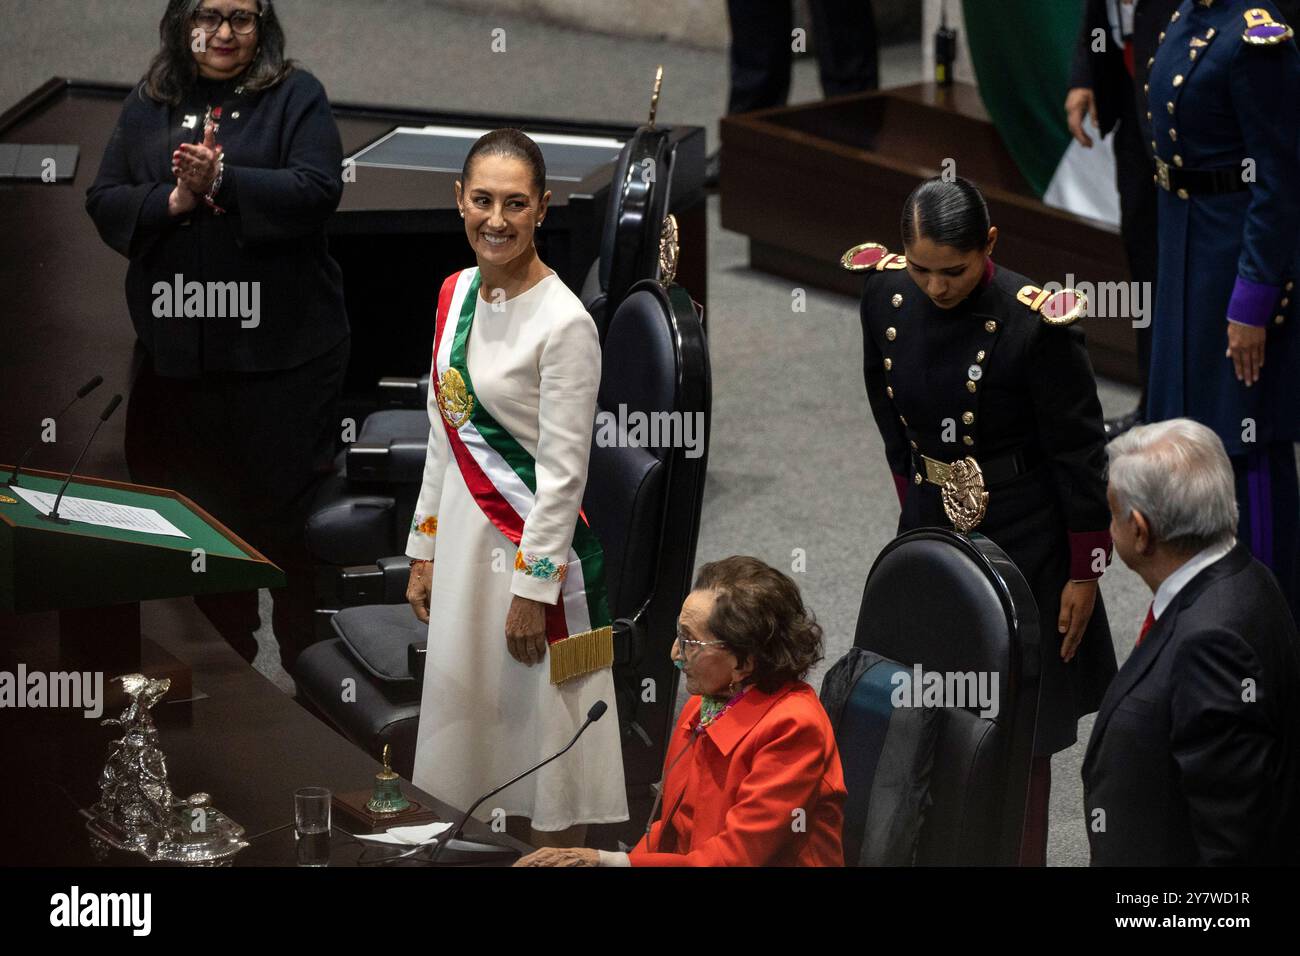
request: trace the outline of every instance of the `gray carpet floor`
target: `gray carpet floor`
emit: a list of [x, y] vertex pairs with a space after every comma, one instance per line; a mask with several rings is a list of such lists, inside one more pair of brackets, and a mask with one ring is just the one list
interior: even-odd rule
[[[826, 633], [825, 659], [809, 678], [817, 687], [826, 668], [850, 647], [863, 583], [874, 556], [891, 539], [897, 520], [896, 497], [861, 383], [861, 345], [855, 300], [808, 289], [806, 313], [791, 312], [792, 283], [749, 269], [745, 238], [719, 228], [716, 198], [710, 204], [710, 342], [714, 380], [714, 430], [698, 557], [701, 562], [737, 553], [752, 554], [789, 572], [800, 555], [806, 569], [794, 574]], [[320, 77], [334, 100], [638, 122], [645, 116], [655, 65], [666, 65], [660, 122], [704, 125], [716, 145], [718, 118], [726, 105], [727, 67], [724, 53], [650, 41], [620, 40], [508, 17], [475, 15], [413, 0], [350, 0], [346, 3], [291, 1], [277, 4], [289, 38], [289, 53]], [[0, 34], [0, 104], [11, 104], [52, 75], [130, 82], [138, 78], [155, 47], [163, 0], [11, 0], [4, 5], [8, 23], [23, 26]], [[1049, 864], [1070, 866], [1088, 863], [1078, 768], [1092, 722], [1080, 723], [1080, 744], [1054, 758]], [[1149, 597], [1137, 576], [1118, 565], [1107, 574], [1102, 586], [1121, 662], [1127, 656]], [[882, 82], [889, 87], [920, 80], [920, 47], [888, 47], [882, 54]], [[796, 102], [819, 97], [814, 62], [797, 62], [791, 99]], [[1108, 415], [1132, 408], [1135, 390], [1102, 381], [1101, 398]], [[264, 631], [257, 667], [283, 687], [290, 684], [276, 662], [272, 635]], [[492, 29], [505, 29], [506, 53], [491, 52]], [[264, 594], [263, 619], [271, 620]]]

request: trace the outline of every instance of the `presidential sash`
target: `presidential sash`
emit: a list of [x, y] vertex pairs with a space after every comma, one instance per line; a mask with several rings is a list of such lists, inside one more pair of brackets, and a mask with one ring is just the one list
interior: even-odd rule
[[498, 423], [477, 398], [467, 366], [467, 347], [479, 296], [480, 274], [475, 267], [448, 276], [439, 292], [431, 383], [452, 452], [467, 487], [487, 519], [516, 546], [515, 569], [535, 577], [562, 582], [559, 600], [546, 609], [545, 619], [552, 684], [612, 665], [613, 659], [612, 629], [604, 581], [602, 548], [580, 510], [566, 562], [558, 564], [547, 557], [524, 554], [520, 547], [525, 522], [536, 500], [536, 464], [534, 458]]

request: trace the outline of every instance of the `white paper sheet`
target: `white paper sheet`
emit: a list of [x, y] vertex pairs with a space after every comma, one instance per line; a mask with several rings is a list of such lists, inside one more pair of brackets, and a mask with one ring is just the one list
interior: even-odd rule
[[387, 832], [372, 835], [356, 834], [356, 839], [392, 845], [414, 846], [435, 842], [438, 835], [452, 827], [451, 822], [434, 822], [430, 824], [390, 828]]
[[[143, 508], [82, 498], [65, 496], [59, 504], [59, 516], [66, 519], [104, 527], [187, 538], [189, 537], [154, 509]], [[41, 514], [49, 515], [56, 498], [55, 494], [11, 486], [11, 490], [26, 501]]]

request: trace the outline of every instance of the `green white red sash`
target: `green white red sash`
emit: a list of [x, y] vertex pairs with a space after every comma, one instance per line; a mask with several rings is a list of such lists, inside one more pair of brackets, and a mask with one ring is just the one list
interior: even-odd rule
[[561, 582], [560, 599], [547, 608], [545, 617], [552, 683], [557, 683], [613, 664], [612, 629], [604, 581], [602, 548], [580, 511], [565, 564], [533, 559], [519, 550], [525, 522], [536, 500], [536, 462], [530, 453], [496, 421], [475, 394], [467, 365], [467, 347], [479, 297], [480, 275], [475, 267], [448, 276], [439, 292], [431, 381], [449, 444], [465, 484], [488, 520], [517, 547], [515, 569]]

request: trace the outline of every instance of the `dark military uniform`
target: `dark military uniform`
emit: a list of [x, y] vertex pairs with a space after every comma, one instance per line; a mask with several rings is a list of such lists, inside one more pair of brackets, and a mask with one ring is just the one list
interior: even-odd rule
[[971, 456], [980, 464], [989, 496], [986, 515], [976, 530], [996, 542], [1015, 562], [1032, 588], [1039, 609], [1043, 663], [1035, 755], [1050, 755], [1074, 744], [1078, 717], [1096, 710], [1117, 666], [1101, 594], [1075, 658], [1067, 664], [1059, 656], [1062, 637], [1057, 628], [1061, 592], [1068, 581], [1099, 579], [1110, 554], [1109, 511], [1105, 491], [1105, 442], [1100, 405], [1081, 330], [1070, 325], [1074, 293], [1047, 294], [1024, 277], [988, 262], [982, 282], [966, 300], [948, 311], [936, 307], [908, 275], [904, 258], [875, 247], [859, 253], [856, 268], [868, 267], [861, 310], [864, 339], [864, 371], [869, 401], [884, 443], [902, 505], [899, 533], [923, 526], [952, 527], [942, 505], [939, 485], [928, 480], [937, 464]]
[[[1271, 567], [1295, 608], [1300, 509], [1293, 443], [1300, 440], [1300, 335], [1295, 284], [1300, 268], [1300, 52], [1273, 4], [1262, 0], [1185, 0], [1160, 35], [1156, 53], [1149, 61], [1148, 112], [1159, 187], [1159, 259], [1148, 420], [1188, 417], [1208, 425], [1219, 435], [1233, 459], [1240, 516], [1239, 537], [1261, 561]], [[1262, 376], [1251, 388], [1237, 380], [1232, 361], [1225, 356], [1227, 320], [1268, 328]]]

